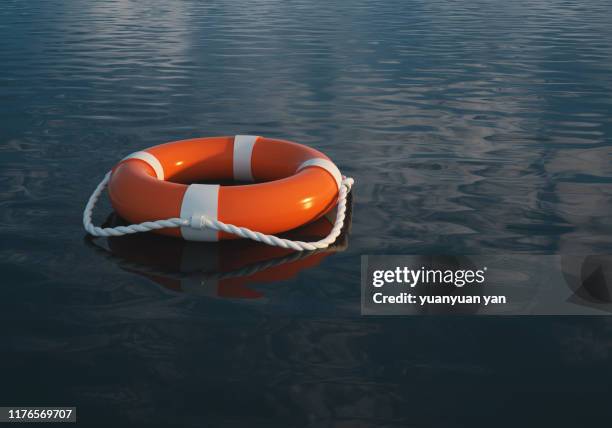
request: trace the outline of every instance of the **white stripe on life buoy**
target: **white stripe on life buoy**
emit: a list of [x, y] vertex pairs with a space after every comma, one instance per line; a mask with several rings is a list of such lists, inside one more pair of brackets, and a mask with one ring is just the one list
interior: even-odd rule
[[253, 148], [258, 137], [259, 136], [243, 135], [236, 135], [234, 139], [233, 156], [233, 174], [234, 180], [241, 181], [247, 181], [252, 182], [254, 179], [252, 174], [251, 163]]
[[[201, 216], [205, 216], [212, 220], [218, 220], [219, 185], [192, 184], [188, 186], [187, 191], [185, 192], [181, 206], [180, 217], [184, 219], [191, 219], [193, 215]], [[181, 228], [181, 233], [184, 239], [192, 241], [218, 241], [218, 231], [210, 229], [195, 229], [188, 226]]]
[[164, 174], [164, 170], [162, 165], [157, 158], [153, 155], [145, 151], [139, 151], [129, 155], [121, 160], [133, 159], [137, 159], [141, 160], [145, 162], [155, 171], [156, 175], [159, 180], [164, 180], [165, 175]]
[[322, 168], [329, 172], [335, 180], [339, 190], [341, 185], [342, 179], [342, 175], [337, 167], [334, 163], [327, 159], [319, 158], [314, 158], [306, 161], [299, 166], [296, 172], [298, 172], [307, 167], [311, 167], [313, 166]]

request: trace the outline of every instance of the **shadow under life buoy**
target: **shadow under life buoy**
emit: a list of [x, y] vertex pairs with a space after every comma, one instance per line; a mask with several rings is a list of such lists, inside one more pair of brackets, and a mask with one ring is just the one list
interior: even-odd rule
[[[286, 280], [294, 277], [300, 272], [319, 265], [323, 259], [336, 252], [343, 251], [348, 247], [348, 234], [351, 225], [352, 209], [352, 195], [349, 195], [345, 223], [341, 234], [334, 244], [325, 249], [307, 252], [298, 252], [288, 249], [270, 246], [246, 239], [228, 240], [212, 243], [188, 241], [149, 233], [142, 233], [117, 237], [101, 238], [85, 237], [85, 243], [106, 256], [124, 270], [141, 275], [170, 290], [223, 298], [248, 299], [258, 299], [265, 297], [263, 293], [250, 287], [254, 283], [267, 283]], [[315, 221], [279, 236], [294, 240], [313, 241], [321, 239], [331, 231], [335, 217], [335, 209]], [[102, 227], [112, 227], [126, 223], [113, 212]]]

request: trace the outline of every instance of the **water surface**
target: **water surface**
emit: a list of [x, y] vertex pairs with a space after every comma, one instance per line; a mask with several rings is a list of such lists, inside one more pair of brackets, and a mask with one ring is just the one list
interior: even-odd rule
[[[142, 422], [196, 426], [442, 426], [462, 426], [475, 419], [513, 425], [528, 411], [534, 423], [581, 424], [596, 420], [609, 403], [612, 324], [602, 319], [487, 319], [465, 318], [364, 319], [359, 317], [359, 256], [377, 253], [480, 253], [495, 252], [597, 254], [612, 251], [612, 6], [607, 0], [467, 1], [180, 1], [4, 1], [0, 10], [0, 254], [2, 278], [2, 403], [21, 405], [78, 405], [80, 420], [90, 426]], [[351, 232], [340, 249], [308, 261], [291, 261], [293, 267], [212, 290], [199, 286], [202, 277], [176, 274], [176, 267], [158, 261], [195, 253], [193, 272], [209, 269], [206, 261], [227, 252], [226, 260], [246, 260], [263, 249], [173, 248], [176, 244], [125, 242], [119, 245], [136, 259], [109, 255], [110, 243], [85, 240], [80, 213], [91, 191], [114, 162], [129, 153], [162, 142], [199, 136], [253, 134], [294, 140], [323, 150], [355, 181]], [[112, 212], [107, 202], [96, 216], [100, 223]]]

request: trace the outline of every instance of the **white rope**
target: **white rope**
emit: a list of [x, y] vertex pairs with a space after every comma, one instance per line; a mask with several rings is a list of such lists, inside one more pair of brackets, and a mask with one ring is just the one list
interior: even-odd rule
[[191, 219], [175, 218], [146, 222], [124, 226], [120, 226], [109, 228], [103, 228], [93, 225], [92, 220], [93, 210], [100, 196], [110, 179], [111, 172], [109, 170], [98, 185], [88, 200], [83, 213], [83, 224], [85, 229], [89, 234], [99, 237], [119, 236], [167, 228], [190, 227], [197, 229], [206, 228], [229, 233], [273, 246], [292, 249], [298, 251], [309, 251], [326, 248], [335, 242], [342, 230], [344, 223], [346, 212], [347, 197], [354, 182], [352, 178], [343, 176], [340, 186], [335, 223], [328, 236], [318, 241], [311, 242], [295, 241], [253, 231], [247, 228], [225, 223], [217, 220], [212, 220], [204, 216], [192, 216]]

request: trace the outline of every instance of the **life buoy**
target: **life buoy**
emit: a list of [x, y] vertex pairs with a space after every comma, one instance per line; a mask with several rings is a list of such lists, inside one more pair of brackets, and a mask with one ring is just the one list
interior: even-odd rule
[[[195, 214], [269, 234], [284, 232], [316, 220], [332, 209], [337, 201], [342, 178], [340, 171], [328, 157], [315, 149], [289, 141], [244, 135], [232, 137], [197, 138], [158, 145], [126, 157], [113, 168], [108, 185], [111, 203], [117, 213], [130, 222], [139, 223], [167, 218], [191, 219]], [[232, 234], [209, 229], [195, 229], [188, 226], [171, 229], [161, 229], [155, 232], [194, 241], [214, 241], [235, 238]], [[235, 181], [250, 183], [239, 185], [199, 184], [197, 182], [220, 182]]]

